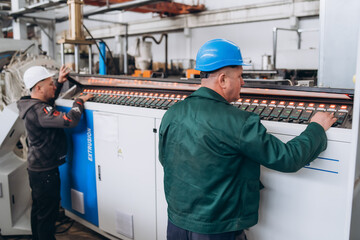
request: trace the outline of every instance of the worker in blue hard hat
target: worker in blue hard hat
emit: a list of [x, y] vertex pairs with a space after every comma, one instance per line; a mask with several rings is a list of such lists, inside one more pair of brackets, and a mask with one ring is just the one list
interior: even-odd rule
[[242, 76], [244, 62], [239, 47], [234, 43], [224, 39], [214, 39], [205, 43], [198, 52], [196, 60], [196, 69], [201, 71], [201, 87], [186, 99], [174, 105], [167, 111], [162, 119], [159, 134], [159, 158], [164, 170], [164, 186], [165, 194], [168, 205], [168, 217], [167, 240], [240, 240], [246, 239], [244, 230], [253, 226], [258, 222], [259, 192], [262, 187], [260, 180], [260, 165], [283, 172], [295, 172], [315, 159], [319, 153], [325, 150], [327, 145], [327, 138], [325, 132], [336, 120], [332, 114], [326, 113], [319, 113], [315, 115], [303, 133], [286, 143], [267, 133], [257, 114], [240, 110], [229, 103], [239, 98], [241, 88], [244, 83]]

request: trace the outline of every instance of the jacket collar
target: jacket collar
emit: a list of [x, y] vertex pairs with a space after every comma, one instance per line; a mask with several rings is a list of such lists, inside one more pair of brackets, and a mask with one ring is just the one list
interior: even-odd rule
[[222, 96], [213, 90], [209, 88], [205, 87], [202, 87], [200, 88], [189, 96], [190, 97], [199, 97], [206, 98], [222, 102], [229, 104]]

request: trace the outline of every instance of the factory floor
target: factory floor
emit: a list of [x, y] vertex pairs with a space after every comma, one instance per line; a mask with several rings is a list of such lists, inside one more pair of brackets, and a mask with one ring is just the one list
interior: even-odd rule
[[[60, 215], [57, 224], [56, 236], [56, 240], [106, 240], [109, 239], [105, 237], [92, 230], [77, 222], [65, 216], [62, 211], [60, 211]], [[0, 236], [0, 240], [27, 240], [32, 239], [31, 236]]]

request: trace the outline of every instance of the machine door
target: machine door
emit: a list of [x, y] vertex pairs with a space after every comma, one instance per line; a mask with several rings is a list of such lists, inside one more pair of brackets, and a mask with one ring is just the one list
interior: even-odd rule
[[[265, 187], [261, 191], [261, 195], [258, 224], [251, 228], [248, 234], [248, 240], [265, 239], [288, 240], [318, 240], [322, 239], [335, 240], [349, 240], [349, 222], [351, 211], [351, 204], [352, 196], [348, 189], [353, 187], [353, 179], [349, 180], [351, 169], [349, 161], [350, 151], [350, 143], [334, 139], [328, 141], [327, 150], [321, 153], [319, 157], [296, 173], [281, 173], [263, 167], [261, 170], [261, 180]], [[279, 134], [273, 134], [285, 143], [295, 136]]]
[[95, 134], [94, 132], [95, 144], [95, 151], [97, 171], [98, 204], [99, 208], [99, 227], [103, 230], [113, 235], [122, 239], [135, 239], [139, 240], [152, 239], [156, 239], [156, 206], [155, 197], [156, 193], [155, 188], [155, 135], [154, 131], [155, 123], [155, 119], [151, 118], [107, 113], [96, 113], [94, 116]]

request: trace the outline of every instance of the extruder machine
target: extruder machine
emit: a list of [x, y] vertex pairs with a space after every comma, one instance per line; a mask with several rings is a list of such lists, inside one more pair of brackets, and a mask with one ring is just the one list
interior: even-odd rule
[[[85, 103], [85, 115], [77, 127], [68, 131], [72, 141], [71, 152], [67, 163], [61, 167], [62, 189], [62, 203], [67, 215], [110, 238], [145, 240], [150, 239], [166, 240], [167, 208], [163, 188], [163, 171], [158, 159], [158, 131], [163, 114], [174, 104], [184, 99], [201, 86], [199, 81], [152, 79], [138, 79], [127, 77], [84, 75], [71, 75], [70, 79], [74, 84], [56, 103], [63, 110], [68, 110], [72, 105], [73, 99], [83, 94], [92, 93], [95, 97]], [[275, 239], [279, 240], [360, 239], [360, 231], [358, 227], [360, 211], [358, 202], [359, 189], [355, 181], [359, 174], [355, 155], [358, 124], [354, 128], [353, 117], [355, 113], [353, 102], [354, 90], [317, 88], [298, 88], [287, 86], [265, 86], [242, 87], [241, 99], [233, 103], [233, 107], [258, 114], [269, 132], [285, 142], [298, 135], [305, 129], [314, 113], [321, 111], [333, 112], [337, 118], [337, 122], [327, 132], [328, 142], [327, 149], [314, 161], [295, 173], [282, 173], [262, 168], [261, 180], [265, 187], [261, 192], [259, 223], [246, 231], [249, 240]]]

